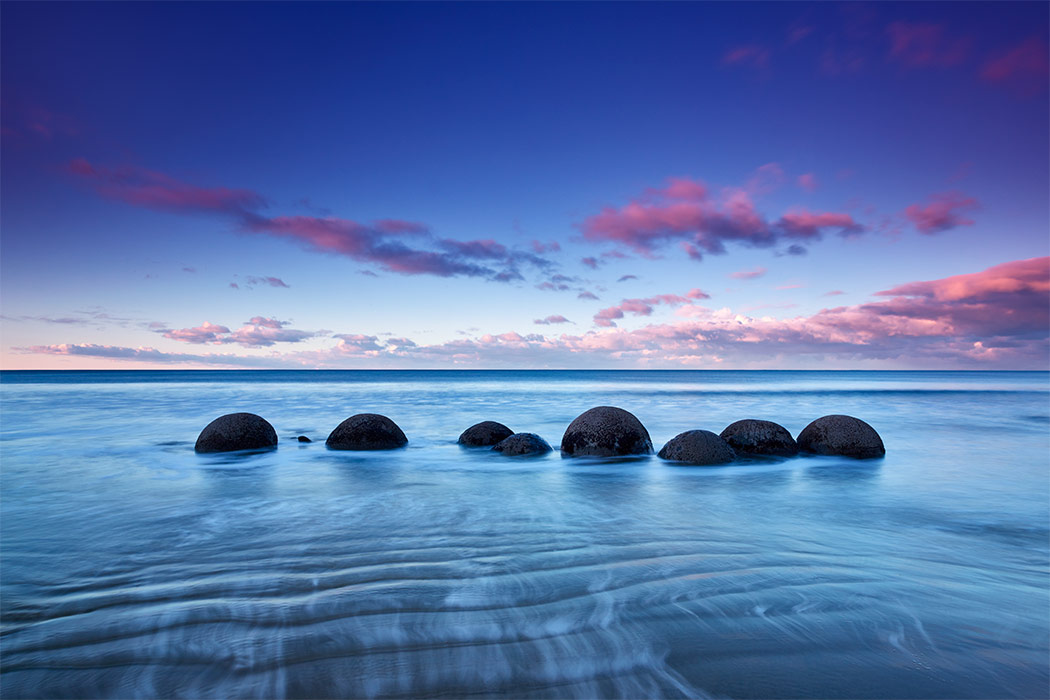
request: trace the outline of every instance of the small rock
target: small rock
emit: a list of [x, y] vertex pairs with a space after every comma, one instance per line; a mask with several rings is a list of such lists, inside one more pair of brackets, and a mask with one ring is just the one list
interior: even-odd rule
[[468, 428], [459, 436], [458, 443], [465, 446], [474, 447], [495, 445], [512, 435], [513, 431], [503, 424], [492, 421], [483, 421]]
[[734, 461], [736, 456], [733, 450], [725, 440], [711, 431], [701, 430], [693, 430], [681, 433], [665, 444], [658, 454], [659, 458], [694, 465], [715, 465], [728, 463]]
[[795, 456], [798, 452], [798, 445], [787, 430], [775, 422], [753, 419], [747, 419], [733, 422], [721, 432], [720, 437], [726, 441], [737, 454], [772, 456]]
[[312, 442], [312, 441], [309, 437], [302, 435], [301, 435], [297, 437], [298, 442], [303, 443], [308, 443]]
[[400, 428], [390, 419], [382, 415], [365, 413], [351, 416], [338, 425], [327, 438], [326, 444], [330, 449], [345, 450], [382, 450], [402, 447], [408, 443], [408, 439]]
[[531, 433], [516, 433], [504, 439], [494, 446], [492, 450], [508, 455], [525, 455], [544, 454], [552, 451], [551, 446], [538, 435]]
[[203, 429], [195, 443], [195, 451], [199, 453], [211, 453], [275, 447], [278, 441], [278, 437], [272, 425], [258, 415], [249, 413], [232, 413], [216, 418]]
[[825, 455], [846, 456], [861, 459], [885, 456], [885, 447], [879, 434], [867, 423], [854, 417], [843, 415], [829, 415], [817, 419], [811, 423], [799, 434], [797, 442], [801, 451]]
[[634, 415], [622, 409], [608, 406], [600, 406], [588, 410], [573, 420], [566, 430], [562, 439], [561, 446], [563, 453], [568, 456], [580, 456], [587, 455], [603, 457], [648, 454], [652, 453], [652, 442], [647, 430]]

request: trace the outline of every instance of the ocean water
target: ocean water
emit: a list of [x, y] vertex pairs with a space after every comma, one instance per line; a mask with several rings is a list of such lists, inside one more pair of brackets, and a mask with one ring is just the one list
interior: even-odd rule
[[[1050, 638], [1050, 375], [1042, 372], [208, 372], [6, 372], [0, 375], [0, 691], [3, 697], [235, 698], [418, 697], [1044, 698], [1048, 695]], [[645, 423], [657, 448], [679, 432], [696, 428], [718, 431], [734, 420], [751, 417], [778, 421], [794, 435], [816, 417], [839, 412], [863, 418], [882, 434], [888, 455], [876, 461], [812, 456], [711, 468], [673, 466], [654, 457], [620, 460], [509, 457], [454, 444], [461, 430], [480, 420], [497, 420], [557, 445], [567, 424], [585, 409], [606, 403], [626, 408]], [[196, 455], [195, 436], [215, 416], [234, 411], [258, 412], [276, 426], [279, 449], [256, 454]], [[361, 411], [390, 415], [411, 439], [405, 450], [370, 453], [328, 451], [323, 439], [341, 420]]]

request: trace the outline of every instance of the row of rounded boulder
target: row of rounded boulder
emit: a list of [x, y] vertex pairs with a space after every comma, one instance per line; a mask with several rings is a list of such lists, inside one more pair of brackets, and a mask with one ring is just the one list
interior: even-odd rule
[[[714, 465], [730, 463], [740, 457], [791, 457], [801, 452], [861, 458], [882, 457], [886, 451], [881, 438], [872, 427], [860, 419], [843, 415], [828, 415], [813, 421], [794, 439], [786, 429], [771, 421], [752, 419], [736, 421], [717, 434], [706, 430], [690, 430], [677, 435], [663, 446], [657, 455], [666, 460], [695, 465]], [[613, 457], [652, 454], [653, 446], [648, 431], [634, 415], [620, 408], [601, 406], [586, 411], [571, 422], [560, 441], [563, 456]], [[195, 451], [205, 453], [276, 447], [278, 440], [276, 430], [264, 419], [252, 413], [234, 413], [219, 417], [206, 426], [197, 439]], [[406, 446], [408, 439], [396, 423], [385, 416], [367, 413], [351, 416], [338, 425], [327, 438], [326, 445], [335, 450], [387, 450]], [[457, 442], [465, 447], [486, 447], [506, 455], [536, 455], [551, 452], [553, 447], [535, 433], [515, 433], [505, 425], [492, 421], [484, 421], [467, 428]], [[304, 435], [298, 441], [310, 442]]]

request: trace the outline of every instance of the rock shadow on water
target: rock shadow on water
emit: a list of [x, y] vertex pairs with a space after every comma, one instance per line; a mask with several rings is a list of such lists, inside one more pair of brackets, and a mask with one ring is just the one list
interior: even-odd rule
[[[257, 499], [269, 497], [277, 466], [271, 462], [257, 461], [249, 465], [245, 464], [229, 466], [212, 465], [200, 469], [210, 497], [222, 500], [243, 499]], [[227, 458], [230, 453], [223, 453]]]
[[848, 458], [812, 456], [804, 456], [803, 468], [801, 472], [803, 478], [818, 481], [841, 482], [864, 482], [871, 481], [881, 476], [881, 469], [884, 459], [857, 460]]
[[202, 469], [208, 471], [236, 471], [251, 470], [268, 465], [272, 462], [264, 458], [276, 454], [276, 447], [260, 448], [225, 452], [203, 453], [195, 453], [197, 465]]

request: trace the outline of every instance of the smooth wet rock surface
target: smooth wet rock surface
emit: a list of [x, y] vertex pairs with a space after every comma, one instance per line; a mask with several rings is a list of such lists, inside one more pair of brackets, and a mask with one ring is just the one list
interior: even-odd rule
[[591, 409], [578, 416], [566, 429], [561, 442], [562, 453], [568, 456], [599, 456], [604, 457], [651, 454], [653, 450], [650, 436], [646, 429], [634, 415], [625, 410], [609, 406], [600, 406]]
[[364, 413], [351, 416], [338, 425], [327, 438], [326, 445], [330, 448], [340, 450], [384, 450], [402, 447], [408, 443], [408, 439], [400, 428], [388, 417], [377, 414]]
[[799, 450], [797, 443], [783, 426], [770, 421], [754, 419], [743, 419], [735, 422], [726, 427], [719, 436], [739, 455], [778, 456], [787, 457], [796, 455]]
[[533, 455], [544, 454], [552, 451], [551, 446], [541, 437], [532, 433], [516, 433], [506, 438], [494, 446], [493, 450], [509, 456], [516, 455]]
[[844, 415], [828, 415], [813, 421], [799, 434], [797, 442], [801, 451], [823, 455], [847, 456], [860, 459], [882, 457], [886, 451], [881, 437], [869, 424], [855, 417]]
[[272, 425], [260, 416], [250, 413], [231, 413], [216, 418], [203, 429], [195, 443], [195, 451], [201, 453], [209, 453], [268, 448], [275, 447], [278, 441], [278, 437]]
[[308, 437], [303, 435], [302, 435], [301, 435], [297, 437], [297, 441], [301, 443], [309, 443], [313, 441]]
[[661, 459], [695, 465], [716, 465], [729, 463], [737, 459], [734, 451], [725, 440], [713, 432], [704, 430], [694, 430], [681, 433], [665, 444], [658, 454]]
[[503, 424], [493, 421], [483, 421], [468, 428], [459, 436], [458, 443], [462, 445], [470, 447], [491, 446], [495, 445], [514, 434], [512, 430]]

